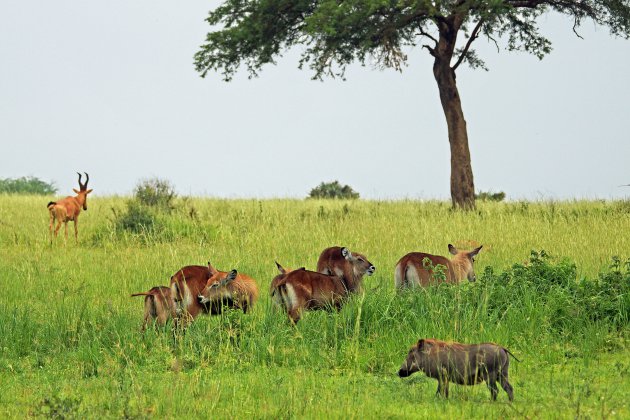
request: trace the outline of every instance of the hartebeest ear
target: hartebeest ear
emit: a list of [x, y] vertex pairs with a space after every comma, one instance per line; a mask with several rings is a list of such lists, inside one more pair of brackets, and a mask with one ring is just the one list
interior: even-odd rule
[[482, 245], [472, 251], [468, 254], [470, 258], [472, 258], [476, 256], [480, 251], [483, 246], [484, 245]]
[[458, 252], [457, 248], [452, 245], [453, 244], [448, 244], [448, 247], [449, 251], [452, 255], [456, 255]]
[[210, 261], [208, 261], [208, 269], [211, 276], [215, 275], [218, 271], [211, 265]]
[[92, 192], [93, 190], [94, 189], [90, 189], [86, 191], [86, 194], [88, 194]]
[[73, 187], [73, 191], [77, 194], [81, 193], [80, 192], [80, 191], [74, 188]]
[[347, 260], [351, 261], [353, 258], [352, 253], [345, 247], [344, 246], [341, 250], [341, 253], [343, 257]]
[[275, 263], [278, 269], [281, 274], [286, 274], [286, 272], [285, 268], [284, 268], [276, 261]]

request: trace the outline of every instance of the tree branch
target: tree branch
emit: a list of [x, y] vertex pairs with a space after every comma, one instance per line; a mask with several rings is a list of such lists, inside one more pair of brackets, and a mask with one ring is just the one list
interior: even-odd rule
[[463, 61], [471, 46], [472, 42], [479, 36], [479, 32], [485, 20], [480, 19], [474, 29], [465, 46], [456, 63], [452, 68], [454, 72], [457, 68]]

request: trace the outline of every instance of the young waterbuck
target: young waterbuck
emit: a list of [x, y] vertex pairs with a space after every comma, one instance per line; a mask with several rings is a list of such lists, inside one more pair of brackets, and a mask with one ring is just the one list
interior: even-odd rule
[[[413, 252], [406, 255], [400, 259], [396, 265], [394, 275], [396, 288], [401, 288], [419, 286], [425, 287], [433, 283], [437, 283], [443, 281], [447, 283], [458, 283], [466, 279], [472, 282], [476, 280], [473, 265], [476, 255], [481, 251], [482, 245], [472, 251], [460, 251], [452, 245], [448, 244], [449, 251], [453, 256], [450, 260], [445, 257], [418, 252]], [[443, 266], [444, 279], [439, 277], [435, 272], [438, 265]]]
[[168, 320], [175, 317], [175, 303], [171, 295], [171, 288], [164, 286], [158, 286], [153, 288], [146, 292], [130, 294], [132, 297], [139, 296], [145, 296], [144, 302], [145, 306], [144, 317], [141, 332], [145, 331], [148, 324], [154, 321], [156, 325], [163, 327]]

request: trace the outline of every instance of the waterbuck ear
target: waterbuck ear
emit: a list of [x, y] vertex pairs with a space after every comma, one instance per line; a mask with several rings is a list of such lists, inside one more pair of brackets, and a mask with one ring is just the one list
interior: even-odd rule
[[227, 282], [230, 282], [235, 280], [237, 276], [238, 273], [236, 269], [232, 269], [228, 274], [226, 278]]
[[349, 261], [353, 259], [352, 253], [345, 247], [344, 246], [341, 250], [341, 253], [344, 258]]
[[80, 191], [74, 188], [73, 187], [73, 191], [77, 194], [81, 193], [80, 192]]
[[482, 249], [483, 245], [482, 245], [472, 251], [468, 254], [470, 258], [472, 258], [476, 256], [480, 251]]
[[284, 268], [276, 261], [275, 263], [278, 269], [281, 274], [286, 274], [286, 269]]
[[458, 252], [457, 248], [455, 248], [452, 244], [448, 244], [448, 247], [449, 251], [452, 255], [456, 255]]
[[212, 266], [210, 261], [208, 261], [208, 269], [211, 275], [211, 276], [217, 273], [219, 271]]

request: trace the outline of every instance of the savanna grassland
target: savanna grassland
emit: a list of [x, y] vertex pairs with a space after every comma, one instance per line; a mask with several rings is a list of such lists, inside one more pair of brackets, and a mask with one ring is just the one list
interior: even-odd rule
[[[122, 228], [118, 220], [126, 205], [123, 197], [91, 197], [80, 218], [78, 246], [74, 243], [71, 224], [67, 246], [62, 235], [51, 248], [48, 241], [47, 197], [1, 195], [0, 206], [0, 417], [45, 416], [103, 418], [135, 417], [270, 418], [334, 418], [511, 417], [564, 418], [630, 417], [630, 266], [630, 202], [617, 202], [479, 203], [477, 212], [454, 212], [443, 202], [179, 199], [173, 212], [156, 217], [152, 228]], [[208, 262], [225, 271], [234, 268], [257, 279], [262, 295], [250, 315], [231, 310], [221, 316], [198, 318], [183, 335], [173, 336], [168, 328], [139, 334], [144, 301], [128, 295], [167, 283], [170, 276], [182, 266]], [[340, 312], [308, 312], [295, 328], [270, 302], [268, 288], [276, 271], [274, 260], [286, 266], [314, 268], [320, 251], [331, 245], [341, 245], [365, 254], [377, 268], [375, 276], [365, 278], [365, 293], [352, 298]], [[434, 395], [438, 383], [419, 373], [402, 380], [395, 375], [410, 346], [423, 336], [466, 342], [494, 341], [508, 347], [522, 362], [511, 361], [510, 374], [516, 400], [511, 405], [502, 389], [496, 403], [485, 386], [463, 387], [452, 384], [448, 401]], [[410, 250], [446, 255], [448, 242], [463, 248], [484, 244], [476, 262], [477, 282], [396, 293], [392, 285], [395, 262]]]

